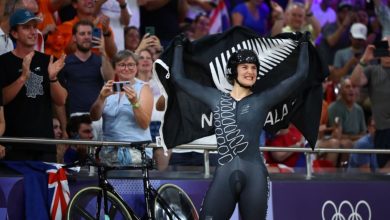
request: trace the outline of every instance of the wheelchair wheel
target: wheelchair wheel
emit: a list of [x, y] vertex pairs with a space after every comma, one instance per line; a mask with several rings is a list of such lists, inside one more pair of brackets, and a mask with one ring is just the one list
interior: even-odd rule
[[[158, 194], [155, 198], [154, 203], [154, 213], [155, 219], [174, 220], [198, 220], [199, 218], [197, 211], [190, 198], [179, 186], [172, 184], [162, 184], [157, 191]], [[169, 213], [171, 212], [165, 208], [168, 206], [172, 209], [175, 214]]]
[[[86, 187], [75, 194], [69, 203], [66, 215], [66, 220], [97, 220], [97, 213], [100, 213], [100, 219], [107, 220], [121, 220], [123, 219], [130, 220], [134, 219], [126, 207], [119, 198], [110, 192], [107, 192], [108, 216], [104, 216], [104, 207], [102, 195], [102, 189], [99, 187]], [[102, 198], [101, 199], [100, 210], [98, 210], [98, 197]]]

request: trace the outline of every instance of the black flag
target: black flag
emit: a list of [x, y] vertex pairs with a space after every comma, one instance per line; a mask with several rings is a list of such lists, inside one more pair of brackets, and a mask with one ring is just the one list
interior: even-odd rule
[[[186, 77], [206, 86], [214, 87], [225, 92], [230, 91], [232, 87], [227, 81], [225, 77], [226, 64], [231, 54], [239, 49], [252, 49], [257, 53], [260, 61], [260, 69], [257, 82], [254, 87], [253, 92], [260, 92], [267, 88], [275, 85], [295, 72], [299, 55], [299, 48], [298, 41], [301, 37], [302, 33], [287, 33], [279, 35], [274, 38], [261, 38], [255, 32], [243, 27], [234, 27], [223, 33], [209, 36], [193, 42], [185, 42], [183, 46], [183, 60]], [[170, 79], [170, 66], [172, 62], [174, 49], [171, 43], [154, 65], [154, 70], [158, 77], [168, 104], [160, 130], [160, 134], [162, 138], [162, 144], [170, 148], [207, 136], [215, 134], [212, 122], [213, 115], [209, 107], [188, 95], [174, 84]], [[313, 149], [317, 139], [322, 100], [322, 82], [328, 73], [327, 65], [323, 65], [314, 47], [310, 44], [309, 51], [309, 64], [310, 72], [305, 82], [295, 91], [291, 91], [289, 97], [277, 105], [269, 112], [264, 127], [269, 132], [274, 133], [280, 129], [287, 127], [290, 121], [299, 129], [308, 141]]]

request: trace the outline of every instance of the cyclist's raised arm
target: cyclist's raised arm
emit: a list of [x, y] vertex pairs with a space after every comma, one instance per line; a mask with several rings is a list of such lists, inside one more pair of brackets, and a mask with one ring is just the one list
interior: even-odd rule
[[183, 59], [183, 50], [182, 41], [178, 36], [175, 40], [175, 44], [174, 55], [173, 63], [171, 71], [171, 76], [175, 84], [188, 94], [195, 98], [211, 107], [213, 107], [217, 103], [220, 96], [221, 92], [215, 88], [204, 86], [187, 78], [184, 76]]
[[293, 75], [279, 83], [279, 84], [259, 94], [262, 97], [273, 97], [264, 99], [267, 106], [273, 106], [287, 97], [291, 94], [291, 92], [298, 88], [306, 78], [308, 74], [309, 68], [309, 63], [308, 42], [306, 41], [299, 44], [301, 48], [298, 61], [297, 70]]

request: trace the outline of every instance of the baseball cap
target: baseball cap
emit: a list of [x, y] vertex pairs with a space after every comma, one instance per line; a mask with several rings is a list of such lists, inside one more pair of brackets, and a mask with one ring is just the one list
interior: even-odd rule
[[365, 25], [361, 23], [355, 23], [351, 26], [350, 31], [350, 32], [353, 38], [356, 39], [361, 39], [366, 40], [367, 36], [367, 29], [366, 25]]
[[41, 18], [37, 16], [33, 13], [30, 11], [26, 9], [18, 9], [10, 16], [9, 23], [11, 28], [17, 25], [25, 24], [30, 21], [32, 20], [36, 20], [39, 22], [41, 22]]
[[343, 8], [347, 8], [352, 9], [353, 5], [352, 4], [349, 0], [341, 0], [338, 5], [337, 8], [338, 11], [342, 10]]

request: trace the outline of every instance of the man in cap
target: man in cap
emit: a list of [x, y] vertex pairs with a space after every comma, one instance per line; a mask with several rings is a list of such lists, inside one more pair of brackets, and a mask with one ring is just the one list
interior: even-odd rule
[[[351, 80], [354, 85], [360, 86], [365, 88], [367, 87], [369, 91], [369, 96], [371, 103], [372, 114], [375, 121], [376, 131], [375, 130], [374, 145], [376, 149], [390, 149], [390, 102], [388, 101], [390, 94], [390, 49], [387, 48], [388, 51], [387, 56], [376, 54], [374, 53], [375, 47], [374, 45], [368, 45], [364, 52], [364, 53], [359, 62], [354, 69], [351, 76]], [[390, 168], [390, 154], [378, 154], [377, 157], [379, 168]], [[379, 59], [380, 63], [378, 64], [370, 65], [371, 61], [375, 59]], [[390, 47], [390, 36], [384, 37]]]
[[[34, 50], [37, 34], [37, 25], [40, 19], [27, 9], [17, 9], [10, 17], [9, 21], [11, 38], [15, 41], [16, 45], [15, 49], [0, 56], [0, 71], [2, 76], [1, 80], [5, 119], [7, 125], [5, 135], [11, 137], [30, 137], [53, 138], [52, 115], [52, 102], [58, 105], [64, 105], [67, 96], [67, 92], [58, 81], [57, 75], [64, 65], [64, 56], [54, 62], [53, 58]], [[7, 153], [5, 160], [31, 160], [56, 161], [56, 150], [54, 146], [26, 144], [13, 144]]]
[[366, 46], [367, 34], [367, 28], [365, 24], [359, 23], [354, 23], [350, 29], [350, 43], [351, 41], [350, 47], [338, 50], [335, 55], [334, 63], [333, 64], [334, 68], [331, 73], [331, 77], [334, 81], [339, 82], [341, 78], [352, 73], [353, 68], [357, 65], [363, 53]]

